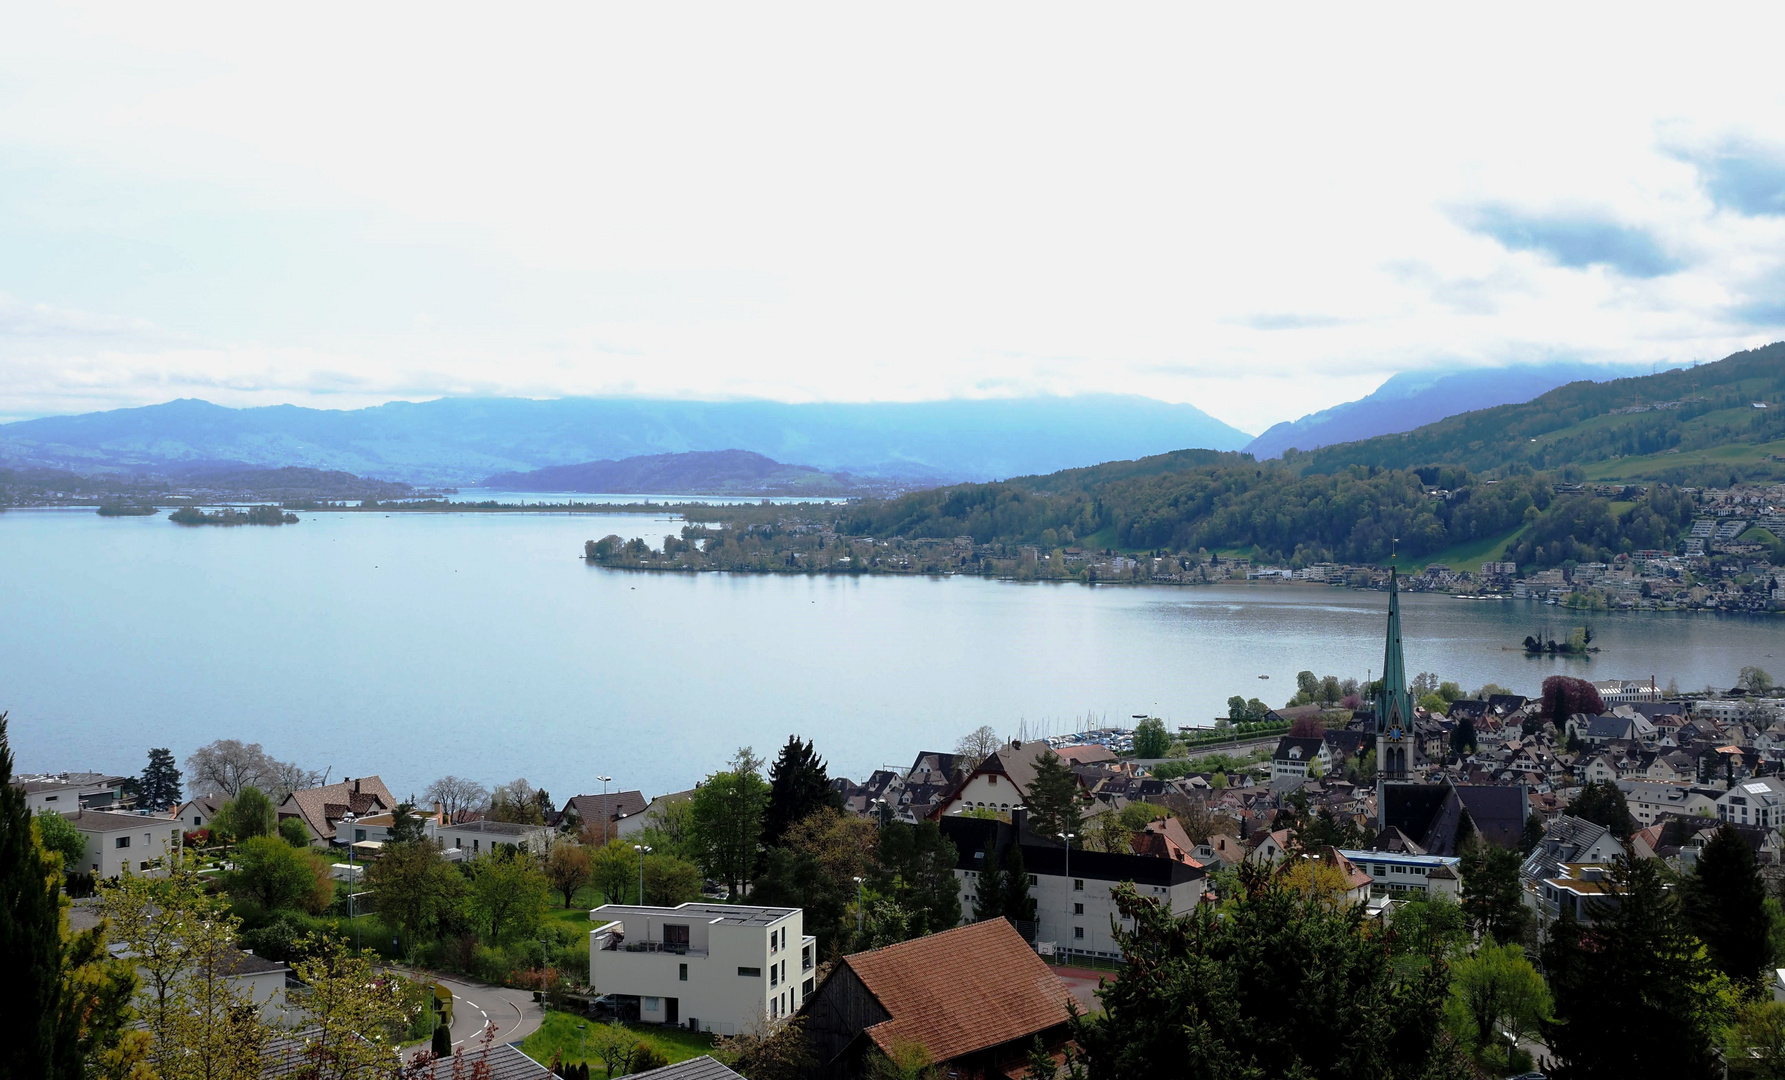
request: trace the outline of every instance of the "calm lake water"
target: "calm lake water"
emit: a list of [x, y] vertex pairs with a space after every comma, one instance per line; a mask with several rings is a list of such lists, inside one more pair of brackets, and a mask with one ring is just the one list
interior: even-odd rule
[[[688, 787], [745, 743], [769, 757], [791, 732], [815, 738], [835, 772], [854, 776], [940, 748], [983, 722], [1005, 733], [1072, 730], [1087, 713], [1117, 721], [1148, 711], [1175, 723], [1206, 722], [1235, 692], [1279, 704], [1293, 693], [1297, 669], [1361, 677], [1381, 665], [1384, 594], [1281, 585], [1138, 589], [946, 579], [663, 575], [593, 569], [580, 559], [583, 541], [610, 533], [662, 537], [681, 523], [642, 515], [494, 514], [305, 514], [297, 527], [179, 528], [162, 517], [105, 519], [85, 510], [15, 510], [0, 514], [0, 710], [8, 710], [20, 770], [141, 770], [149, 746], [170, 746], [181, 760], [195, 747], [222, 736], [261, 742], [272, 754], [341, 776], [380, 773], [398, 795], [420, 792], [434, 776], [454, 772], [493, 784], [522, 776], [562, 797], [601, 788], [597, 774], [651, 794]], [[1405, 606], [1407, 664], [1476, 687], [1488, 680], [1531, 694], [1547, 673], [1674, 679], [1684, 688], [1731, 684], [1742, 665], [1757, 664], [1785, 677], [1785, 620], [1683, 613], [1591, 616], [1603, 655], [1590, 662], [1529, 659], [1507, 648], [1541, 626], [1561, 634], [1583, 618], [1522, 601], [1478, 602], [1410, 595]]]

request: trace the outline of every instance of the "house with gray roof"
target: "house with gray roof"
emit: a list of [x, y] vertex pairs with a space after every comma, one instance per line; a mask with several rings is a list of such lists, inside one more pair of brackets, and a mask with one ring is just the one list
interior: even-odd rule
[[167, 850], [178, 850], [182, 842], [180, 822], [170, 817], [81, 810], [64, 816], [86, 839], [86, 847], [76, 869], [102, 880], [115, 878], [127, 871], [135, 873], [152, 873]]

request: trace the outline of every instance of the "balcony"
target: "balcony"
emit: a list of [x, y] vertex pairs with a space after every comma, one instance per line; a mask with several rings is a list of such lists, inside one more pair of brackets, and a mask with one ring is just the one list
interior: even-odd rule
[[633, 953], [658, 953], [685, 956], [705, 957], [707, 950], [693, 948], [683, 943], [652, 940], [628, 940], [622, 931], [597, 932], [594, 946], [597, 951], [615, 951]]

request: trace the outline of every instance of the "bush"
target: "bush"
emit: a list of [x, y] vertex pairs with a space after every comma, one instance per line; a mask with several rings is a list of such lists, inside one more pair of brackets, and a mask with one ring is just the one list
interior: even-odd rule
[[667, 1056], [652, 1045], [641, 1040], [633, 1051], [630, 1064], [633, 1072], [640, 1072], [666, 1066], [670, 1063]]
[[497, 984], [507, 983], [511, 967], [508, 957], [504, 951], [479, 943], [473, 947], [469, 963], [465, 969], [467, 973], [482, 981]]

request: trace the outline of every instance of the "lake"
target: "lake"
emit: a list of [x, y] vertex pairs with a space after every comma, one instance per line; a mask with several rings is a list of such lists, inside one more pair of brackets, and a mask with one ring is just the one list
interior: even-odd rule
[[[0, 512], [0, 710], [8, 710], [19, 771], [140, 771], [151, 746], [170, 746], [178, 758], [218, 737], [261, 742], [271, 754], [340, 776], [379, 773], [400, 797], [449, 772], [493, 784], [523, 776], [557, 797], [602, 789], [597, 774], [650, 795], [691, 786], [745, 743], [770, 758], [791, 732], [815, 738], [835, 773], [859, 777], [881, 765], [907, 765], [920, 749], [950, 749], [961, 733], [985, 723], [1006, 734], [1071, 731], [1087, 717], [1127, 724], [1132, 713], [1158, 714], [1173, 724], [1207, 722], [1236, 693], [1278, 705], [1292, 695], [1298, 669], [1356, 677], [1380, 670], [1386, 594], [1290, 585], [1142, 588], [914, 578], [675, 575], [595, 569], [580, 559], [583, 541], [612, 533], [661, 538], [681, 522], [651, 515], [305, 513], [299, 526], [181, 528], [156, 518], [101, 518], [86, 509]], [[1748, 663], [1784, 674], [1785, 620], [1692, 613], [1573, 614], [1523, 601], [1473, 602], [1419, 594], [1405, 597], [1407, 665], [1476, 687], [1489, 680], [1529, 694], [1552, 672], [1729, 686]], [[1509, 648], [1543, 626], [1558, 634], [1589, 620], [1604, 652], [1591, 662], [1528, 658]]]

